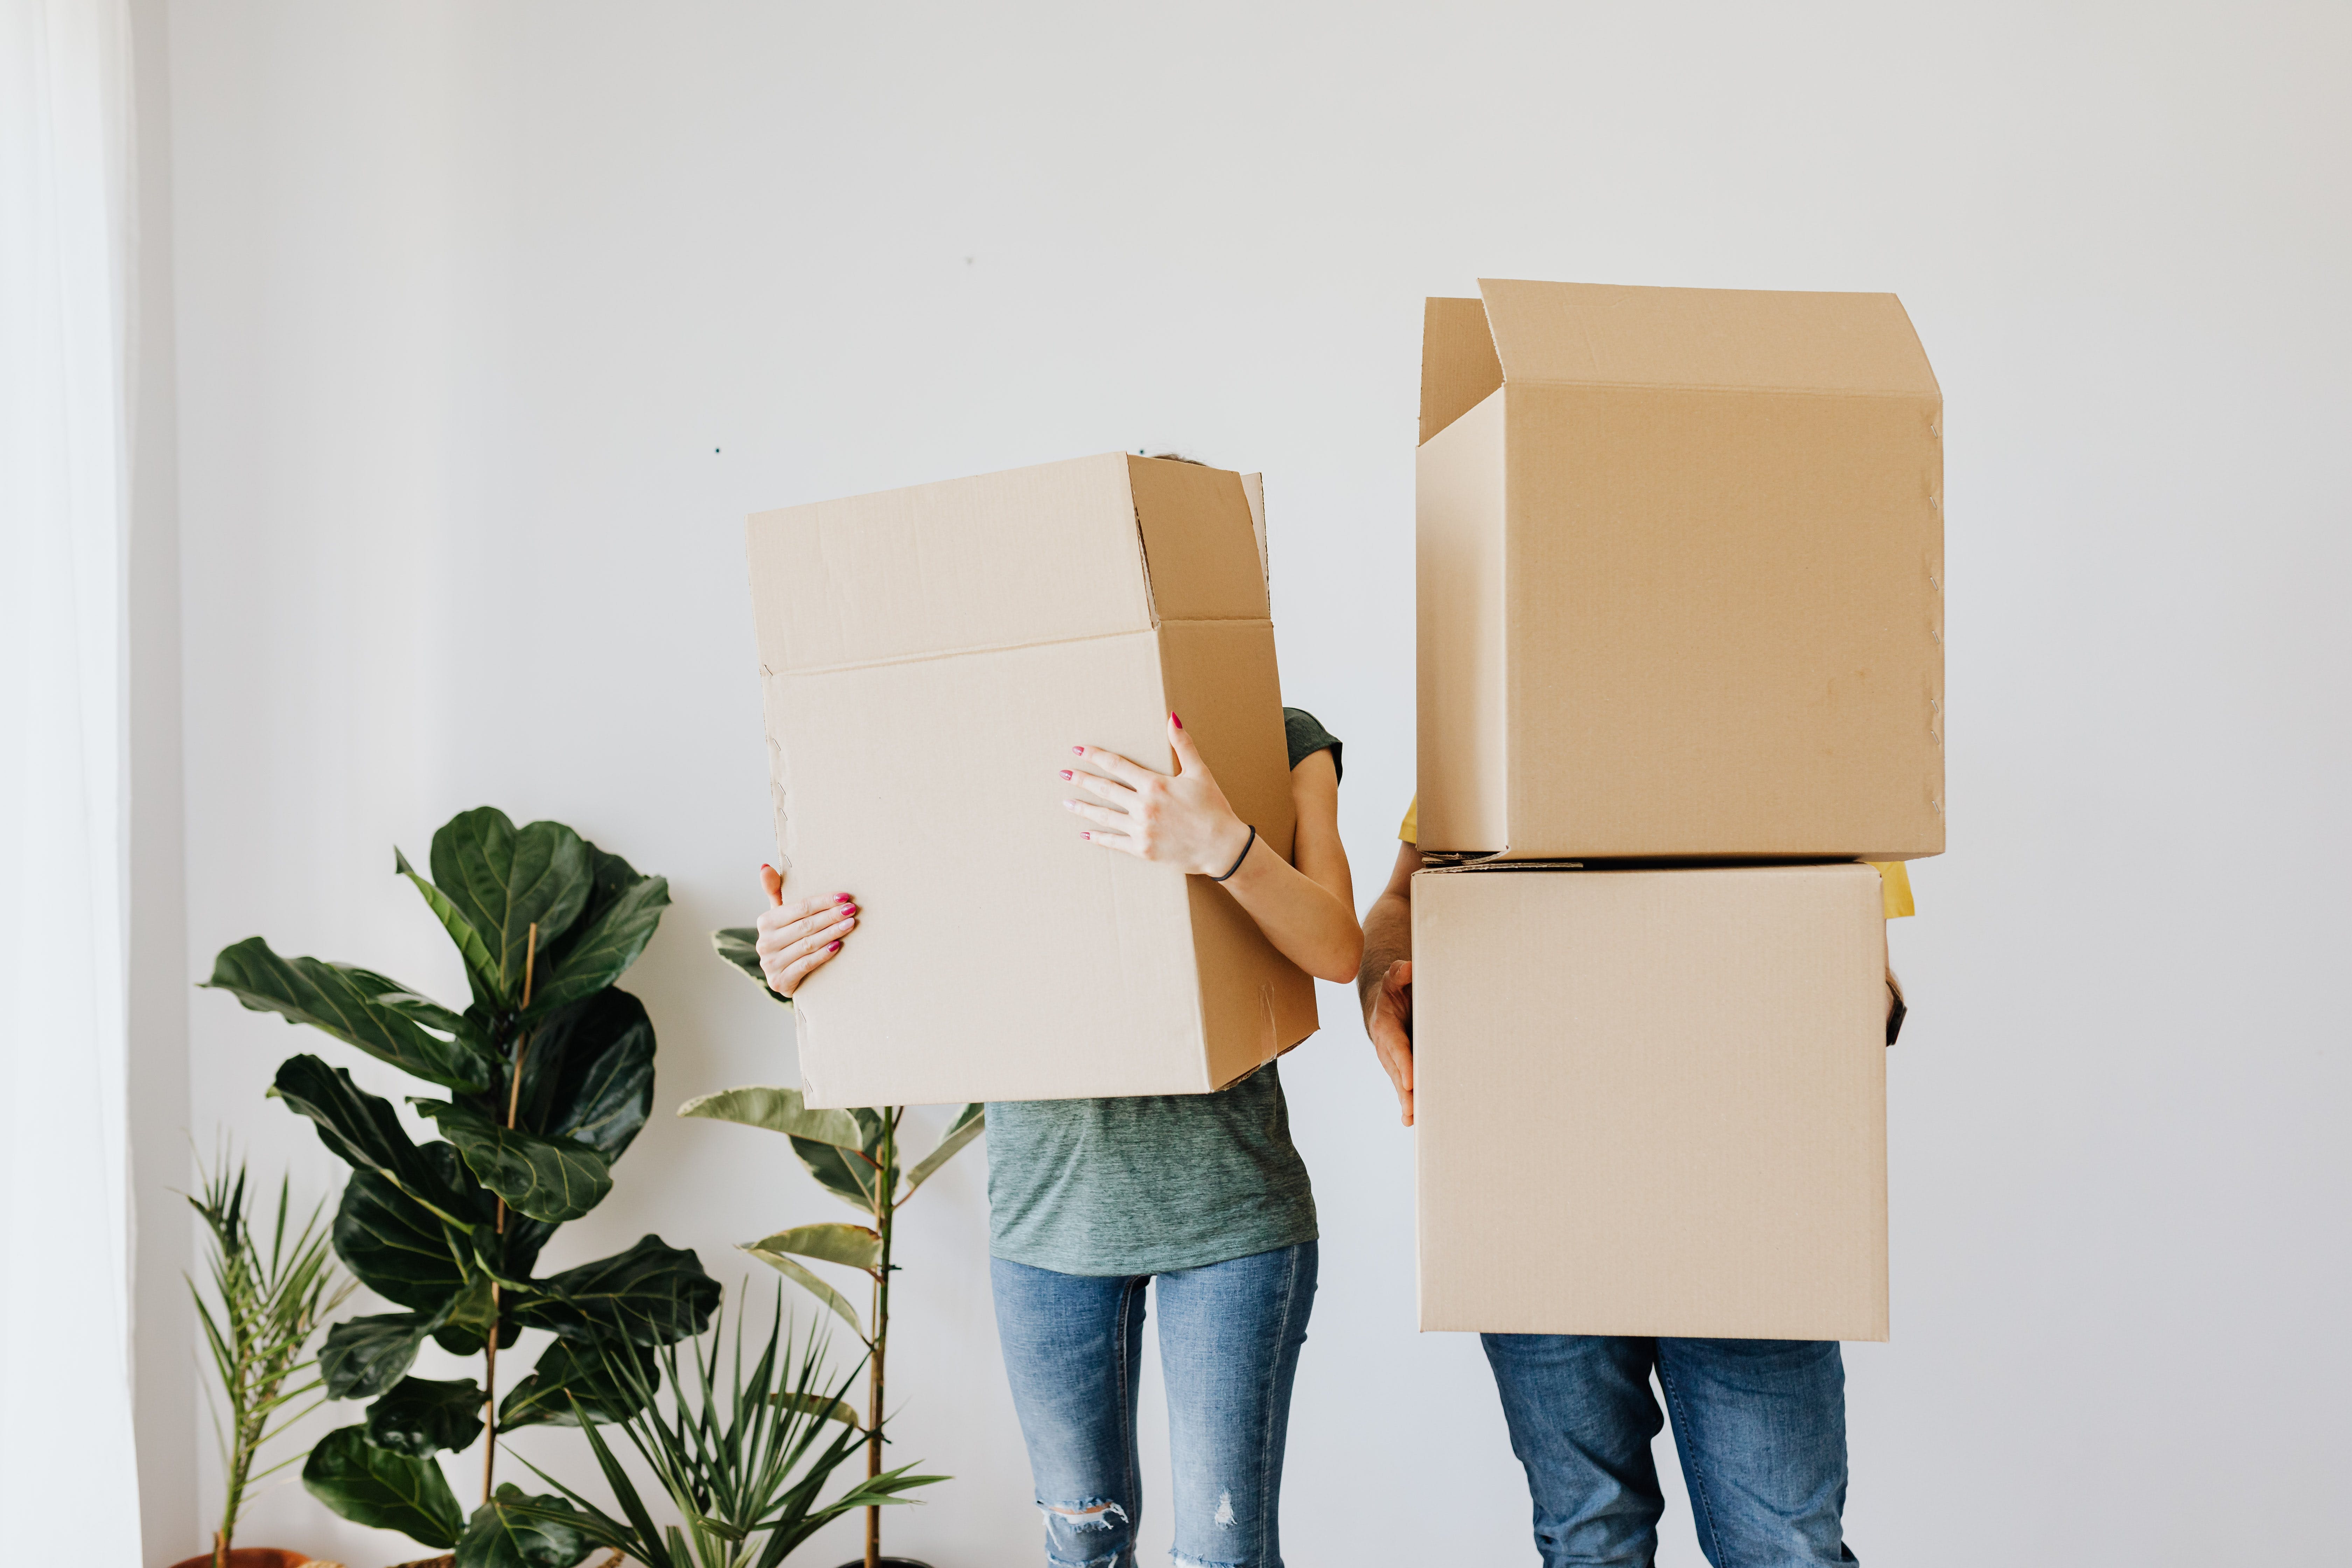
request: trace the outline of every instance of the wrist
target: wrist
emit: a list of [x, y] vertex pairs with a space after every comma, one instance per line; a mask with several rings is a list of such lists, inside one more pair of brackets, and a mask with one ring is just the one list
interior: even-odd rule
[[1198, 868], [1199, 874], [1225, 881], [1237, 873], [1248, 852], [1255, 850], [1255, 829], [1236, 816], [1230, 816], [1213, 837], [1208, 854], [1208, 864]]

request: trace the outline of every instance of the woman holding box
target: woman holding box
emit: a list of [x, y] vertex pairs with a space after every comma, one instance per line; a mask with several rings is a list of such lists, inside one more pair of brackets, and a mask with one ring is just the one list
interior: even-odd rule
[[[1307, 1174], [1291, 1140], [1276, 1064], [1213, 1094], [989, 1104], [992, 1285], [1004, 1359], [1046, 1522], [1049, 1562], [1132, 1568], [1140, 1501], [1136, 1423], [1146, 1286], [1156, 1279], [1175, 1485], [1175, 1552], [1180, 1562], [1279, 1567], [1278, 1498], [1289, 1397], [1316, 1284], [1318, 1226]], [[1336, 814], [1341, 744], [1307, 712], [1285, 709], [1297, 837], [1288, 862], [1235, 815], [1174, 713], [1167, 725], [1179, 772], [1167, 776], [1085, 744], [1060, 775], [1087, 797], [1065, 800], [1089, 843], [1223, 885], [1286, 957], [1317, 977], [1343, 983], [1357, 974], [1362, 940]], [[762, 868], [771, 907], [759, 919], [758, 951], [771, 986], [786, 996], [840, 950], [860, 920], [851, 894], [827, 893], [785, 904], [777, 873]]]

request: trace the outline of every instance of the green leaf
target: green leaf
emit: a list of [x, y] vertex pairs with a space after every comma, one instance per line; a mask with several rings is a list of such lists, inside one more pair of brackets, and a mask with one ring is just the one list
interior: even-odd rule
[[513, 1316], [522, 1326], [547, 1329], [567, 1339], [585, 1340], [604, 1331], [640, 1345], [667, 1344], [703, 1331], [721, 1293], [691, 1250], [671, 1248], [656, 1236], [647, 1235], [625, 1252], [536, 1281], [545, 1297], [518, 1306]]
[[499, 1080], [497, 1060], [475, 1025], [381, 974], [307, 957], [288, 959], [275, 953], [257, 935], [221, 950], [207, 987], [226, 990], [250, 1010], [278, 1013], [292, 1024], [307, 1024], [418, 1078], [462, 1092], [481, 1092]]
[[395, 847], [395, 871], [412, 881], [460, 952], [476, 997], [495, 999], [498, 973], [497, 959], [480, 933], [449, 899], [415, 870], [403, 853]]
[[609, 987], [580, 1004], [550, 1016], [531, 1028], [524, 1054], [522, 1090], [518, 1105], [520, 1124], [543, 1134], [573, 1139], [613, 1162], [625, 1150], [647, 1119], [654, 1097], [656, 1035], [641, 1001], [625, 992]]
[[535, 986], [531, 1011], [535, 1014], [586, 998], [615, 982], [636, 960], [655, 932], [669, 898], [667, 879], [638, 874], [625, 859], [586, 845], [593, 864], [593, 886], [586, 908], [571, 931], [542, 955], [542, 971]]
[[868, 1227], [842, 1223], [823, 1223], [790, 1228], [750, 1245], [746, 1250], [794, 1255], [848, 1266], [873, 1272], [881, 1267], [881, 1237]]
[[912, 1169], [908, 1175], [907, 1192], [909, 1195], [935, 1173], [984, 1131], [984, 1103], [972, 1103], [968, 1105], [950, 1125], [936, 1148]]
[[802, 1286], [845, 1320], [862, 1342], [868, 1343], [862, 1323], [854, 1307], [833, 1287], [793, 1258], [781, 1253], [763, 1250], [756, 1244], [746, 1244], [742, 1249]]
[[392, 1181], [372, 1169], [355, 1171], [345, 1186], [332, 1228], [334, 1251], [353, 1275], [373, 1290], [401, 1306], [425, 1311], [436, 1310], [467, 1284], [467, 1275], [452, 1245], [452, 1234], [436, 1215], [401, 1192]]
[[441, 1321], [438, 1313], [411, 1312], [352, 1318], [329, 1328], [317, 1360], [327, 1394], [335, 1400], [369, 1397], [383, 1394], [405, 1375], [425, 1339]]
[[650, 1389], [658, 1384], [659, 1363], [652, 1349], [608, 1342], [582, 1342], [558, 1339], [542, 1352], [532, 1373], [519, 1382], [501, 1404], [498, 1424], [501, 1433], [531, 1425], [578, 1426], [580, 1410], [592, 1419], [609, 1423], [628, 1420], [645, 1407], [635, 1387], [607, 1363], [607, 1357], [635, 1357], [645, 1388]]
[[469, 1447], [484, 1428], [480, 1412], [487, 1396], [472, 1378], [451, 1381], [428, 1380], [406, 1376], [370, 1406], [363, 1426], [368, 1442], [376, 1447], [423, 1458], [443, 1450], [460, 1451]]
[[436, 1463], [377, 1447], [366, 1442], [364, 1427], [352, 1426], [331, 1432], [313, 1448], [301, 1472], [305, 1489], [338, 1514], [361, 1525], [400, 1531], [426, 1546], [446, 1549], [456, 1546], [466, 1520]]
[[314, 1121], [325, 1147], [356, 1169], [375, 1171], [436, 1215], [464, 1230], [472, 1228], [464, 1197], [449, 1189], [439, 1168], [409, 1139], [389, 1100], [358, 1089], [347, 1069], [331, 1068], [317, 1057], [302, 1054], [288, 1058], [280, 1067], [269, 1093]]
[[751, 977], [772, 1000], [788, 1007], [792, 1005], [792, 999], [775, 991], [769, 985], [756, 949], [757, 927], [735, 927], [712, 931], [713, 947], [721, 959]]
[[548, 947], [578, 919], [593, 889], [593, 870], [586, 845], [572, 829], [553, 822], [534, 822], [518, 830], [503, 813], [487, 805], [455, 816], [435, 835], [430, 858], [433, 881], [442, 894], [481, 937], [489, 955], [488, 983], [495, 1000], [507, 1006], [520, 1006], [526, 973], [530, 929], [536, 923], [540, 946]]
[[857, 1413], [846, 1401], [820, 1394], [785, 1392], [771, 1396], [775, 1405], [824, 1419], [835, 1420], [860, 1431], [865, 1429]]
[[818, 1183], [860, 1211], [871, 1214], [874, 1207], [873, 1184], [879, 1179], [876, 1169], [859, 1153], [822, 1142], [794, 1137], [791, 1142], [793, 1151]]
[[475, 1176], [518, 1211], [537, 1219], [563, 1222], [587, 1215], [612, 1189], [609, 1163], [595, 1150], [568, 1138], [544, 1138], [520, 1130], [503, 1127], [472, 1104], [411, 1099], [420, 1113], [435, 1121], [446, 1137], [454, 1143]]
[[477, 1509], [456, 1549], [456, 1568], [572, 1568], [588, 1553], [592, 1542], [568, 1504], [552, 1496], [527, 1496], [511, 1483], [500, 1484], [492, 1500]]
[[788, 1134], [800, 1139], [855, 1151], [864, 1149], [868, 1132], [850, 1112], [839, 1110], [813, 1110], [806, 1108], [799, 1089], [754, 1086], [733, 1089], [693, 1099], [680, 1107], [677, 1115], [729, 1121]]
[[435, 1342], [452, 1353], [467, 1357], [482, 1352], [494, 1327], [499, 1330], [500, 1349], [513, 1342], [518, 1329], [513, 1322], [502, 1321], [492, 1281], [485, 1275], [477, 1274], [443, 1310], [434, 1328]]

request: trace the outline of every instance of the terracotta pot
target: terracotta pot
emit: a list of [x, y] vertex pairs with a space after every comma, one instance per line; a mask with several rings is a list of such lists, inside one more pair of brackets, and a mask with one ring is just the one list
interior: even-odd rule
[[[301, 1552], [272, 1548], [234, 1548], [228, 1555], [229, 1568], [331, 1568]], [[206, 1552], [183, 1560], [173, 1568], [213, 1568], [215, 1558], [213, 1552]]]

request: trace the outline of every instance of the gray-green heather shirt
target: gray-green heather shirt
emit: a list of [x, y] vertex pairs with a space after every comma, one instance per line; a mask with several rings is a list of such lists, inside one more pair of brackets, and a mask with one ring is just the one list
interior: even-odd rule
[[[1211, 1094], [990, 1103], [986, 1112], [992, 1251], [998, 1258], [1063, 1273], [1101, 1276], [1145, 1275], [1201, 1267], [1317, 1239], [1318, 1232], [1308, 1174], [1292, 1142], [1276, 1064], [1270, 1063], [1237, 1084]], [[1341, 743], [1303, 710], [1285, 709], [1290, 766], [1328, 749], [1339, 767]]]

